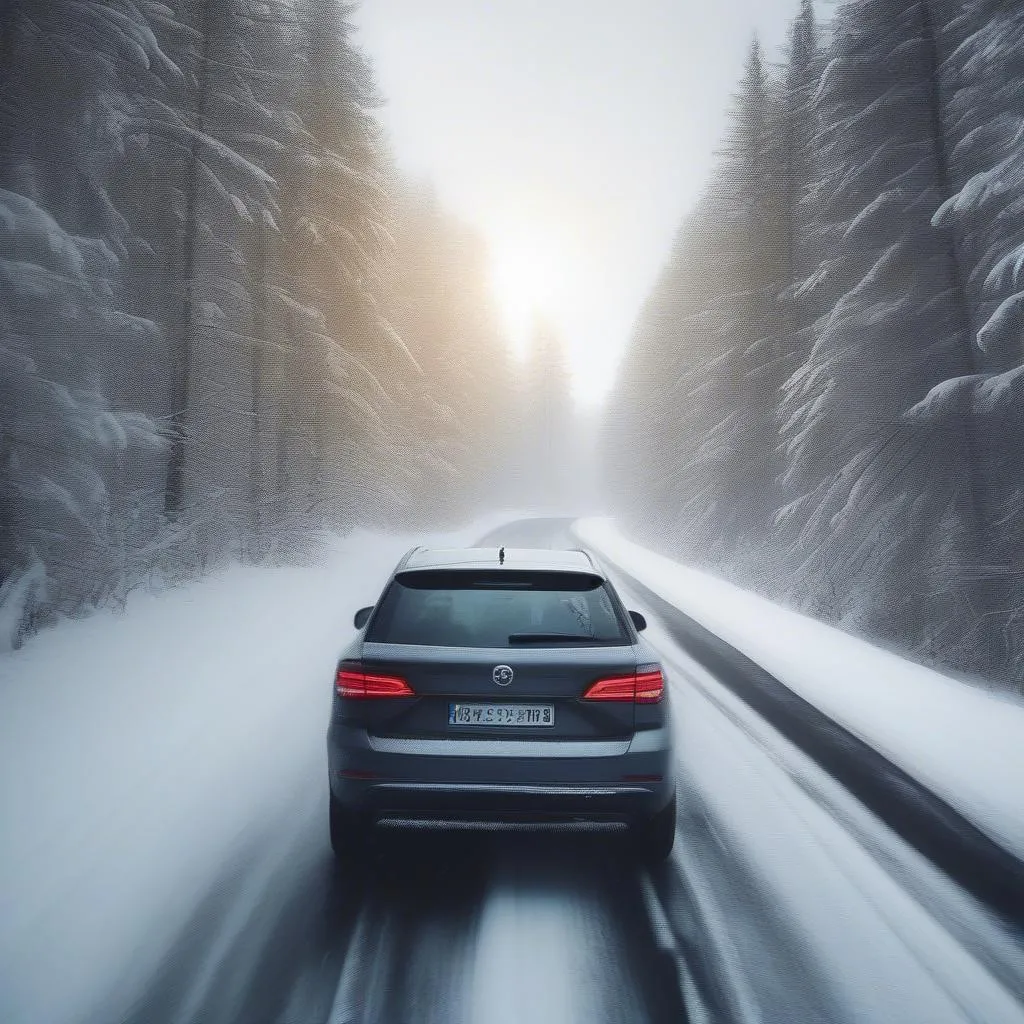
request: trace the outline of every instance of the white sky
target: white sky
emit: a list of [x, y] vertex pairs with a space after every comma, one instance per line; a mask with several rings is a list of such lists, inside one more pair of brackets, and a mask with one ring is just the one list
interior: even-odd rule
[[799, 0], [535, 0], [364, 0], [355, 17], [361, 44], [371, 57], [387, 104], [380, 112], [402, 169], [432, 181], [444, 206], [481, 229], [491, 250], [495, 289], [514, 341], [522, 344], [533, 308], [550, 316], [561, 331], [569, 352], [577, 398], [596, 403], [608, 390], [639, 308], [660, 270], [682, 215], [695, 201], [711, 169], [726, 110], [754, 30], [774, 58]]

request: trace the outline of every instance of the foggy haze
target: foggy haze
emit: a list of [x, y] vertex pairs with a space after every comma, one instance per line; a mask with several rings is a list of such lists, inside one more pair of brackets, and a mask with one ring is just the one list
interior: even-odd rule
[[386, 126], [397, 161], [410, 173], [429, 181], [445, 205], [480, 228], [490, 248], [497, 294], [517, 346], [525, 346], [530, 307], [553, 316], [571, 353], [574, 389], [577, 399], [593, 406], [606, 395], [641, 305], [667, 255], [680, 217], [695, 203], [709, 176], [726, 123], [726, 111], [753, 35], [757, 32], [769, 56], [778, 57], [794, 7], [785, 0], [731, 0], [714, 4], [644, 0], [627, 9], [609, 0], [446, 0], [428, 5], [417, 0], [368, 0], [357, 13], [358, 40], [372, 57], [385, 103], [378, 115]]

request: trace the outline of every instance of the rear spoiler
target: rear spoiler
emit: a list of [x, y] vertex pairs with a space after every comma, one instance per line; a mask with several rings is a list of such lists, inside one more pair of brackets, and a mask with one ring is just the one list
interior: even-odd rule
[[573, 570], [520, 569], [467, 567], [463, 568], [439, 568], [406, 569], [396, 573], [395, 580], [404, 586], [416, 589], [443, 590], [487, 589], [540, 590], [551, 591], [584, 592], [597, 589], [605, 583], [605, 579], [597, 573]]

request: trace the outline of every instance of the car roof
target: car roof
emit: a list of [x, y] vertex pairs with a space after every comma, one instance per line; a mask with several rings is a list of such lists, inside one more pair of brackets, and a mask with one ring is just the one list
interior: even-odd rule
[[419, 547], [409, 552], [397, 570], [402, 572], [431, 569], [500, 569], [585, 572], [594, 574], [598, 572], [594, 563], [588, 554], [581, 550], [560, 550], [515, 548], [509, 547], [504, 549], [504, 563], [499, 562], [499, 547], [457, 548], [434, 549]]

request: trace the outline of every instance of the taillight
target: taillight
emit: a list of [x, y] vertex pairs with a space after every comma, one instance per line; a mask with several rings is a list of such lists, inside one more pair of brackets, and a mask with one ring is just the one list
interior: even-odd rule
[[585, 692], [582, 699], [589, 700], [627, 702], [641, 704], [651, 704], [660, 702], [664, 692], [664, 680], [661, 670], [653, 670], [621, 676], [612, 677], [596, 680]]
[[661, 670], [656, 670], [636, 674], [636, 694], [635, 701], [639, 704], [651, 704], [660, 702], [664, 693], [664, 680]]
[[342, 697], [362, 699], [405, 697], [415, 696], [414, 692], [407, 682], [399, 677], [365, 672], [361, 668], [350, 666], [339, 666], [335, 683], [337, 693]]
[[583, 696], [585, 700], [611, 701], [623, 701], [634, 702], [636, 691], [636, 673], [627, 676], [613, 677], [597, 680], [586, 691]]

